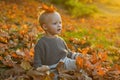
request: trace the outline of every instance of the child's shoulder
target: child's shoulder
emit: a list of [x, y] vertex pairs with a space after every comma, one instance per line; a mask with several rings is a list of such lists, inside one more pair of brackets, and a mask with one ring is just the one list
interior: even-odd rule
[[65, 42], [65, 41], [62, 37], [58, 36], [58, 38], [60, 41]]
[[58, 36], [57, 37], [58, 39], [63, 40], [64, 40], [62, 37]]
[[58, 36], [55, 38], [49, 38], [45, 36], [41, 36], [39, 40], [38, 41], [38, 42], [51, 41], [51, 40], [54, 41], [55, 40], [56, 41], [57, 40], [64, 41], [64, 39], [62, 37]]
[[44, 39], [44, 37], [42, 36], [38, 39], [37, 43], [43, 43]]

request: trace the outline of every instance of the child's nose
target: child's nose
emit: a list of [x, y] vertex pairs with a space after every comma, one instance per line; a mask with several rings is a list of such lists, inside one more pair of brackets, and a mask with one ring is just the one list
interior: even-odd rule
[[62, 24], [58, 24], [58, 27], [62, 27]]

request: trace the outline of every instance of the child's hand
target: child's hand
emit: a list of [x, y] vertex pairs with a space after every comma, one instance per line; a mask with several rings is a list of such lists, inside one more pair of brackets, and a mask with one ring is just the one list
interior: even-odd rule
[[51, 69], [47, 66], [45, 65], [41, 65], [43, 66], [37, 68], [36, 70], [41, 72], [45, 72], [50, 70]]

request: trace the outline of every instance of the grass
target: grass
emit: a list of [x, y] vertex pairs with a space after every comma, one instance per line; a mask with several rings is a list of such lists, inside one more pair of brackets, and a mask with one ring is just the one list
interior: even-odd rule
[[[93, 45], [91, 46], [97, 47], [95, 46], [101, 45], [106, 49], [107, 49], [111, 46], [114, 46], [115, 45], [114, 41], [115, 43], [116, 38], [120, 39], [118, 36], [113, 36], [112, 35], [112, 32], [115, 32], [115, 29], [111, 28], [110, 29], [106, 29], [106, 27], [101, 26], [100, 29], [96, 29], [96, 27], [89, 28], [87, 27], [80, 27], [80, 26], [76, 28], [76, 31], [67, 31], [63, 34], [65, 34], [64, 40], [65, 39], [67, 42], [69, 38], [74, 38], [83, 39], [84, 37], [88, 37], [88, 38], [87, 42], [88, 41]], [[108, 38], [110, 37], [109, 36], [111, 36], [113, 37]]]

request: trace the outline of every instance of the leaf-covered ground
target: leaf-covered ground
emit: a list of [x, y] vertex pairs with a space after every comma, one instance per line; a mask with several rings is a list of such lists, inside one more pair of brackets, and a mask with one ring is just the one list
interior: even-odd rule
[[[116, 17], [105, 17], [107, 16], [96, 18], [82, 18], [78, 19], [70, 17], [69, 15], [65, 13], [63, 9], [58, 9], [58, 10], [61, 14], [63, 21], [63, 30], [61, 36], [65, 39], [67, 43], [69, 48], [73, 51], [80, 52], [84, 55], [83, 56], [77, 58], [77, 63], [78, 67], [82, 69], [81, 72], [75, 71], [67, 71], [62, 68], [63, 63], [61, 63], [57, 66], [58, 74], [60, 80], [113, 80], [120, 80], [120, 45], [120, 19]], [[53, 78], [55, 74], [51, 72], [38, 72], [34, 70], [33, 65], [34, 47], [37, 41], [43, 32], [38, 23], [37, 18], [38, 12], [41, 11], [37, 8], [41, 5], [41, 2], [37, 0], [36, 1], [32, 0], [0, 0], [0, 80], [53, 80]]]

